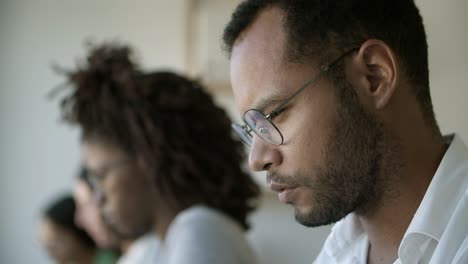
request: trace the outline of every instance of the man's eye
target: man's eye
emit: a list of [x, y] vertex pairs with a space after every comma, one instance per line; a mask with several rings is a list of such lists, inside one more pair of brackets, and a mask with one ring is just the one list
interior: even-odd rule
[[267, 135], [268, 133], [268, 129], [264, 126], [259, 127], [257, 128], [257, 132], [263, 135]]
[[287, 106], [277, 111], [272, 115], [270, 119], [272, 120], [270, 121], [272, 121], [282, 113], [288, 109], [289, 107]]

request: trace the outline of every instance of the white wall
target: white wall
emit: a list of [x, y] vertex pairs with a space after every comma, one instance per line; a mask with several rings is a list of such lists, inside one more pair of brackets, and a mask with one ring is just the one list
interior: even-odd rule
[[253, 228], [249, 234], [250, 241], [258, 256], [259, 264], [310, 264], [322, 247], [322, 245], [330, 231], [330, 226], [315, 228], [306, 228], [296, 223], [293, 216], [293, 209], [289, 206], [279, 202], [276, 195], [272, 193], [266, 193], [263, 197], [259, 210], [253, 215], [252, 220]]
[[428, 36], [431, 91], [432, 96], [437, 119], [443, 132], [447, 133], [455, 131], [461, 135], [465, 142], [468, 142], [468, 41], [468, 18], [465, 13], [468, 11], [468, 1], [464, 0], [451, 0], [447, 1], [429, 0], [416, 0], [420, 7], [426, 27]]
[[180, 70], [184, 69], [184, 0], [161, 1], [145, 0], [132, 1], [120, 0], [1, 0], [0, 20], [6, 31], [1, 31], [0, 68], [0, 208], [0, 263], [10, 264], [31, 263], [49, 263], [37, 242], [35, 226], [40, 208], [58, 191], [69, 189], [79, 159], [78, 132], [58, 123], [59, 115], [57, 99], [49, 102], [45, 96], [51, 89], [64, 80], [51, 71], [50, 62], [72, 67], [76, 58], [84, 55], [84, 40], [89, 37], [104, 39], [117, 37], [123, 40], [129, 40], [144, 56], [144, 64], [148, 67], [168, 67]]
[[[128, 40], [144, 55], [143, 62], [148, 67], [167, 67], [183, 71], [185, 65], [184, 0], [137, 0], [133, 1], [117, 0], [0, 0], [0, 263], [49, 263], [37, 242], [35, 226], [40, 207], [55, 193], [69, 188], [79, 157], [78, 132], [58, 123], [59, 115], [57, 101], [47, 101], [46, 93], [63, 80], [50, 70], [50, 63], [54, 61], [66, 66], [72, 66], [74, 59], [84, 54], [83, 41], [92, 35], [100, 39], [118, 36], [121, 40]], [[468, 35], [466, 31], [468, 20], [464, 13], [468, 10], [468, 0], [416, 0], [421, 6], [429, 37], [432, 92], [437, 116], [443, 131], [458, 131], [468, 143], [468, 125], [466, 121], [468, 92], [468, 57], [466, 49], [468, 45]], [[307, 229], [294, 223], [291, 208], [279, 203], [273, 195], [266, 195], [261, 210], [253, 216], [255, 227], [250, 235], [263, 263], [309, 263], [320, 247], [329, 228]], [[225, 94], [220, 100], [229, 104], [230, 100]]]

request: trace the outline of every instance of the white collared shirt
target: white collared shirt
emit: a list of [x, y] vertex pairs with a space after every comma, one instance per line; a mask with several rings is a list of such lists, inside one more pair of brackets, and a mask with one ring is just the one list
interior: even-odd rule
[[159, 238], [155, 234], [150, 233], [141, 237], [131, 244], [127, 252], [118, 260], [117, 264], [151, 264], [158, 263], [158, 256], [160, 251], [161, 243]]
[[[398, 252], [398, 258], [394, 264], [468, 264], [468, 149], [457, 135], [447, 138], [451, 143], [442, 160], [400, 244]], [[335, 263], [346, 264], [366, 264], [369, 244], [368, 239], [357, 217], [352, 212], [334, 226], [314, 264], [331, 264]]]
[[256, 257], [246, 238], [244, 230], [239, 223], [230, 217], [214, 209], [200, 205], [195, 205], [179, 213], [171, 224], [167, 232], [166, 238], [161, 248], [161, 253], [158, 259], [158, 264], [252, 264], [256, 263]]

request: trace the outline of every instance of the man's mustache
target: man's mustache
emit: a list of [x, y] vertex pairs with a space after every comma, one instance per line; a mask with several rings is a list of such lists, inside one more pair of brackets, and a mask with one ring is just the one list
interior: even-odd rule
[[298, 179], [297, 181], [296, 177], [282, 175], [282, 174], [272, 172], [268, 172], [267, 175], [267, 179], [266, 177], [267, 184], [270, 184], [272, 182], [283, 185], [292, 186], [298, 186], [299, 184]]

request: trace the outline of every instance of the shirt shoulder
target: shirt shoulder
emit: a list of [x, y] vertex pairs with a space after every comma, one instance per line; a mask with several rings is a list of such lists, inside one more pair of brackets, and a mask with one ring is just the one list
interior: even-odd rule
[[462, 244], [458, 250], [454, 258], [453, 264], [459, 264], [468, 263], [468, 236], [466, 236]]
[[161, 241], [156, 235], [152, 234], [148, 234], [141, 237], [134, 242], [133, 243], [128, 250], [125, 255], [120, 258], [117, 263], [120, 264], [131, 264], [138, 263], [145, 264], [156, 263], [161, 250]]
[[211, 208], [200, 206], [194, 206], [180, 213], [179, 214], [169, 228], [166, 241], [167, 257], [169, 264], [174, 264], [191, 263], [195, 264], [208, 263], [255, 263], [255, 258], [252, 250], [246, 238], [243, 228], [236, 222], [229, 217]]

